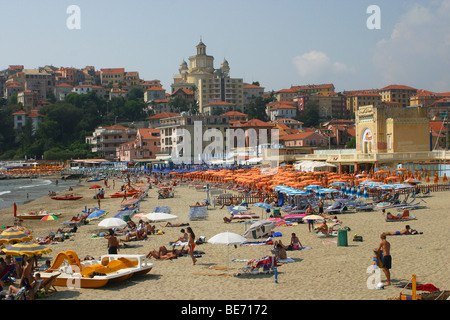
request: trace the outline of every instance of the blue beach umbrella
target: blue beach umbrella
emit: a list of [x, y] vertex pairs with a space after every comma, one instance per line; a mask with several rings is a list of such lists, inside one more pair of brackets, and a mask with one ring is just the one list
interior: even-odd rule
[[266, 209], [274, 209], [270, 204], [264, 203], [259, 202], [259, 203], [252, 204], [254, 205], [252, 206], [260, 207]]
[[363, 196], [366, 200], [367, 199], [369, 198], [369, 194], [367, 190], [367, 188], [364, 188]]
[[96, 220], [102, 217], [107, 214], [107, 212], [103, 210], [98, 210], [93, 212], [85, 219], [89, 221], [93, 220]]

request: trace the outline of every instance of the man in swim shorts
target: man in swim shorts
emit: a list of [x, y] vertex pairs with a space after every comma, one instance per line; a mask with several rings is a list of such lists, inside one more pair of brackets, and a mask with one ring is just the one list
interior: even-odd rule
[[381, 238], [381, 242], [378, 248], [373, 250], [379, 252], [381, 249], [383, 253], [383, 259], [382, 261], [383, 265], [382, 269], [387, 279], [386, 285], [390, 285], [390, 270], [392, 266], [392, 258], [390, 254], [390, 244], [386, 239], [386, 234], [382, 233], [380, 237]]
[[387, 232], [384, 234], [389, 235], [403, 235], [412, 234], [412, 231], [409, 225], [407, 225], [406, 224], [405, 229], [404, 229], [400, 231], [391, 232]]

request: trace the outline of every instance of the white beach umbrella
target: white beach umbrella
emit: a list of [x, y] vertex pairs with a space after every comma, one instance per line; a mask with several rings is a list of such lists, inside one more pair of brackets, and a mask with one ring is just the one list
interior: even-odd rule
[[215, 244], [223, 245], [227, 245], [227, 271], [228, 273], [229, 259], [229, 247], [230, 245], [234, 245], [241, 244], [247, 241], [248, 240], [244, 237], [238, 234], [229, 232], [225, 232], [217, 234], [208, 240], [208, 243]]
[[302, 219], [307, 220], [322, 220], [325, 218], [319, 215], [307, 215]]
[[[178, 218], [178, 216], [166, 213], [160, 212], [153, 212], [142, 216], [142, 218], [146, 219], [152, 222], [163, 221], [172, 220]], [[157, 251], [157, 235], [155, 232], [155, 248]]]
[[106, 218], [99, 223], [98, 226], [105, 229], [122, 228], [126, 226], [127, 224], [124, 220], [117, 218]]
[[141, 216], [144, 218], [148, 220], [153, 222], [162, 221], [172, 220], [178, 218], [178, 216], [166, 213], [158, 212], [153, 212]]

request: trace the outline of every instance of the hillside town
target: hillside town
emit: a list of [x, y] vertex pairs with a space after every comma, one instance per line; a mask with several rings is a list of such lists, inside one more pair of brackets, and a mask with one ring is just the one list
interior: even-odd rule
[[[406, 85], [388, 84], [382, 88], [336, 92], [334, 84], [299, 84], [277, 90], [268, 90], [258, 82], [247, 83], [244, 78], [232, 78], [230, 63], [224, 58], [218, 69], [214, 65], [214, 57], [207, 54], [206, 46], [201, 40], [195, 47], [197, 53], [181, 63], [170, 87], [164, 89], [159, 79], [145, 80], [140, 78], [138, 71], [130, 71], [123, 68], [104, 68], [97, 70], [93, 65], [82, 68], [45, 66], [27, 70], [21, 65], [11, 65], [0, 73], [0, 91], [6, 101], [14, 97], [22, 109], [13, 113], [15, 131], [19, 134], [27, 119], [31, 119], [34, 130], [45, 117], [39, 112], [51, 100], [62, 101], [70, 94], [82, 95], [92, 93], [108, 101], [118, 97], [125, 99], [132, 88], [142, 89], [145, 106], [146, 121], [134, 124], [119, 122], [109, 126], [100, 126], [84, 140], [98, 157], [109, 161], [144, 162], [170, 159], [180, 139], [175, 132], [181, 128], [193, 134], [194, 122], [202, 121], [203, 131], [214, 128], [225, 134], [228, 129], [241, 130], [245, 137], [244, 150], [235, 150], [233, 162], [264, 163], [276, 151], [279, 162], [291, 163], [306, 159], [327, 161], [351, 171], [357, 171], [361, 165], [361, 153], [367, 161], [368, 168], [376, 167], [387, 161], [395, 164], [396, 159], [392, 154], [409, 152], [408, 162], [439, 162], [449, 156], [429, 152], [444, 150], [448, 148], [448, 111], [450, 107], [450, 92], [434, 92], [424, 88], [413, 88]], [[250, 146], [249, 133], [276, 129], [277, 133], [276, 143], [269, 141]], [[313, 109], [318, 125], [312, 126], [300, 121], [308, 112], [308, 106]], [[216, 152], [211, 159], [199, 159], [225, 163], [230, 160], [229, 154]], [[255, 106], [263, 111], [255, 114]], [[209, 143], [204, 141], [201, 150]], [[377, 154], [389, 154], [380, 158]]]

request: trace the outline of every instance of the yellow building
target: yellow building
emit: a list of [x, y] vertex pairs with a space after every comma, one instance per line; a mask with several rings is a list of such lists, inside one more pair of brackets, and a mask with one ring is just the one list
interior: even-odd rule
[[312, 84], [314, 85], [309, 85], [291, 86], [291, 88], [290, 89], [294, 91], [297, 95], [301, 96], [305, 95], [318, 94], [323, 95], [335, 92], [335, 88], [333, 84], [316, 84], [318, 85]]
[[123, 68], [107, 68], [103, 69], [100, 69], [101, 84], [102, 86], [106, 86], [110, 83], [114, 84], [125, 83], [125, 69]]
[[347, 97], [346, 104], [347, 102], [347, 109], [350, 113], [355, 114], [359, 107], [361, 106], [377, 104], [381, 102], [381, 96], [379, 93], [371, 91], [354, 91], [350, 92], [346, 92], [342, 93]]
[[402, 107], [410, 106], [410, 98], [417, 94], [418, 90], [414, 88], [402, 85], [390, 85], [379, 90], [379, 94], [380, 94], [383, 102], [393, 102], [400, 103]]
[[362, 106], [356, 111], [356, 153], [368, 154], [377, 153], [411, 152], [430, 151], [430, 140], [429, 136], [430, 126], [426, 108], [418, 107], [404, 107], [397, 103], [382, 103], [374, 105]]
[[219, 69], [214, 69], [214, 57], [206, 54], [206, 45], [201, 41], [196, 47], [198, 53], [194, 56], [189, 57], [189, 67], [185, 60], [180, 64], [179, 73], [174, 76], [174, 80], [172, 86], [172, 93], [179, 89], [195, 89], [195, 99], [198, 101], [200, 114], [203, 112], [203, 106], [212, 102], [217, 102], [221, 101], [234, 104], [238, 110], [243, 111], [244, 106], [243, 79], [230, 77], [230, 69], [228, 61], [224, 59]]

